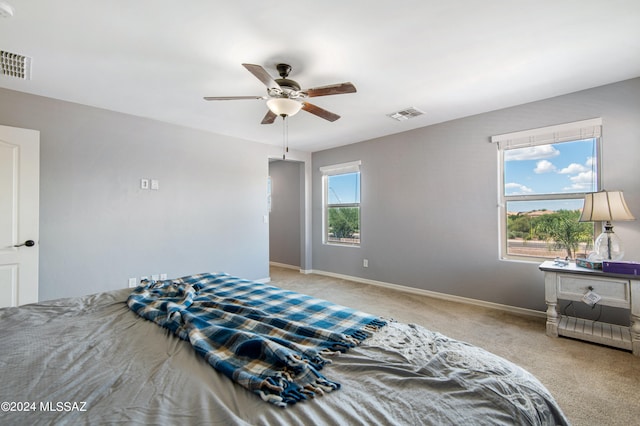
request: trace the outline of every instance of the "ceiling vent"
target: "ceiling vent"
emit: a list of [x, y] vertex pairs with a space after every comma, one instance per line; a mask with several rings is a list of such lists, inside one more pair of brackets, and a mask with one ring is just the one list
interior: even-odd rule
[[18, 54], [0, 50], [0, 74], [8, 76], [27, 80], [31, 80], [31, 58]]
[[424, 112], [414, 107], [409, 107], [409, 108], [396, 112], [386, 115], [398, 121], [404, 121], [424, 114]]

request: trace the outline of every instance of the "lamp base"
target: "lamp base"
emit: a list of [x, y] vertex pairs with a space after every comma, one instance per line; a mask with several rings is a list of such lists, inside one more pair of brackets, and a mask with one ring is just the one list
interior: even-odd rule
[[621, 260], [624, 255], [624, 250], [620, 239], [613, 231], [613, 227], [609, 221], [604, 225], [605, 229], [596, 239], [594, 245], [594, 255], [601, 260]]

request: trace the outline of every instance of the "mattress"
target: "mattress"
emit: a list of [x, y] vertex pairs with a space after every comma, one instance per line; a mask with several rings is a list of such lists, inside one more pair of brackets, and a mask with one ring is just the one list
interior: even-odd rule
[[80, 297], [62, 299], [0, 310], [0, 367], [2, 374], [0, 385], [0, 424], [173, 424], [190, 425], [335, 425], [339, 424], [394, 425], [500, 424], [537, 425], [569, 424], [555, 400], [536, 378], [518, 366], [479, 348], [412, 324], [391, 322], [359, 345], [338, 356], [322, 370], [342, 385], [339, 390], [283, 408], [268, 403], [216, 371], [185, 341], [178, 338], [168, 330], [138, 316], [126, 306], [130, 288]]

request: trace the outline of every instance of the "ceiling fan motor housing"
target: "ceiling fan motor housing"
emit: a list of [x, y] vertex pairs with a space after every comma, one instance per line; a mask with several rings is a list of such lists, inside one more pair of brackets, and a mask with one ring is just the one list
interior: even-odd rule
[[290, 89], [284, 92], [293, 91], [300, 91], [301, 87], [296, 81], [287, 78], [292, 69], [290, 65], [282, 63], [276, 64], [276, 68], [281, 78], [274, 81], [283, 89]]
[[296, 91], [300, 91], [300, 85], [295, 81], [289, 79], [283, 78], [275, 80], [281, 88], [286, 89], [284, 90], [288, 89]]

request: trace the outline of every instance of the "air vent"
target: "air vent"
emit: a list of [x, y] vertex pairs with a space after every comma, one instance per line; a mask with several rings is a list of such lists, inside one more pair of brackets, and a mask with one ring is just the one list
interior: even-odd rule
[[31, 79], [31, 58], [18, 54], [0, 50], [0, 74], [12, 77], [29, 80]]
[[404, 121], [424, 114], [424, 112], [419, 110], [415, 107], [411, 107], [391, 114], [387, 114], [389, 117], [398, 121]]

